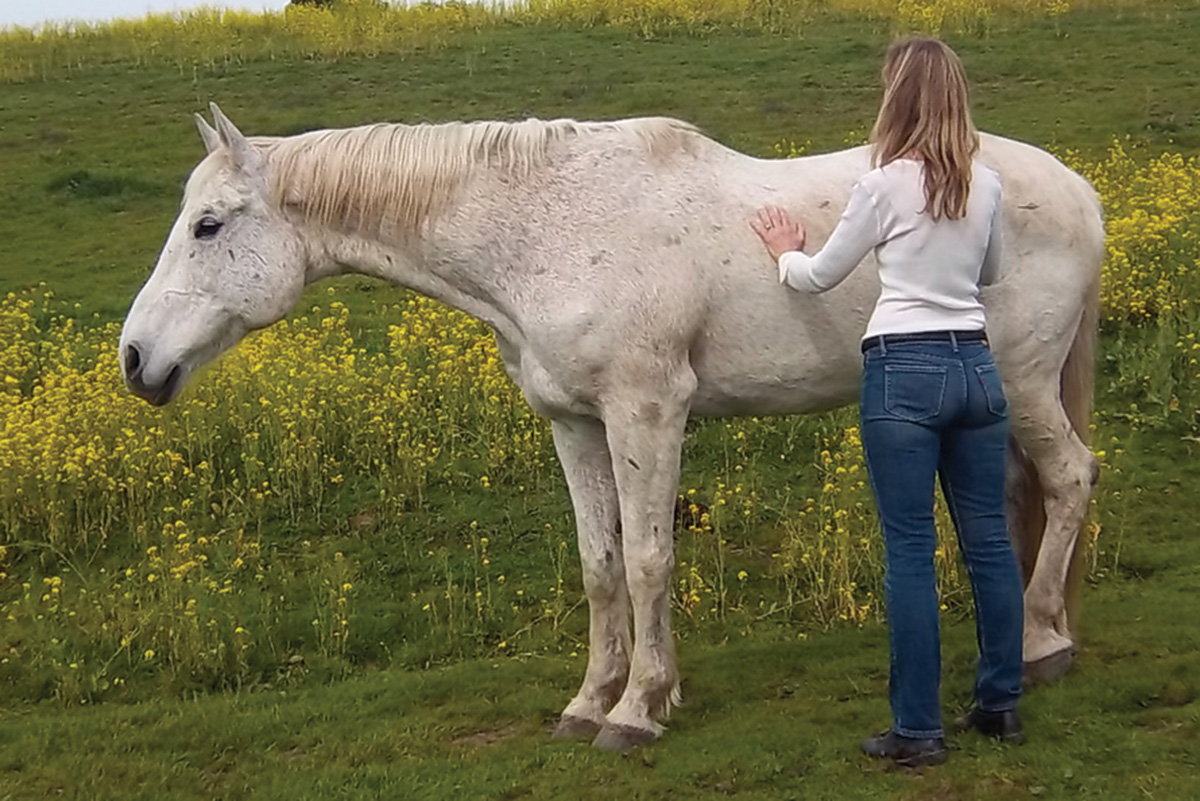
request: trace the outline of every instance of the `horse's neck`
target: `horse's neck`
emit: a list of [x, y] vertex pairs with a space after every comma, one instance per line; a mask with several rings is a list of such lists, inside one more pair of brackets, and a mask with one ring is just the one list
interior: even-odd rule
[[465, 234], [436, 221], [418, 237], [406, 240], [386, 241], [364, 234], [349, 235], [315, 229], [309, 231], [311, 259], [308, 279], [310, 283], [330, 276], [350, 273], [376, 278], [401, 286], [455, 308], [480, 320], [509, 340], [516, 341], [520, 335], [519, 322], [512, 313], [512, 303], [504, 294], [503, 287], [488, 270], [485, 261], [468, 259], [460, 240]]
[[[487, 140], [496, 133], [488, 128], [406, 132], [401, 125], [397, 130], [326, 132], [290, 138], [256, 140], [267, 150], [275, 173], [275, 192], [307, 241], [309, 253], [308, 282], [343, 273], [363, 274], [400, 285], [475, 316], [502, 334], [515, 334], [509, 299], [505, 297], [505, 278], [495, 256], [496, 231], [503, 227], [505, 187], [493, 181], [507, 166], [509, 179], [527, 154], [517, 145], [510, 154], [500, 153], [493, 163], [477, 161], [476, 149], [500, 146]], [[396, 173], [396, 164], [419, 175], [415, 179]], [[348, 160], [343, 150], [348, 144], [360, 149]], [[532, 137], [538, 129], [530, 123], [519, 128]], [[475, 182], [482, 181], [487, 185], [473, 192]], [[444, 134], [449, 144], [437, 139]]]

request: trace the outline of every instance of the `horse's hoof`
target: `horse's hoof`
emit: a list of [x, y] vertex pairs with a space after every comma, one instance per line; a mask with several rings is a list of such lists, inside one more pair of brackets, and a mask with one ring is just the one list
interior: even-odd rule
[[1073, 647], [1068, 647], [1032, 662], [1025, 662], [1023, 666], [1023, 684], [1028, 685], [1052, 681], [1062, 678], [1073, 666], [1074, 658], [1074, 651]]
[[594, 737], [603, 729], [600, 724], [592, 720], [572, 715], [563, 715], [553, 730], [552, 737], [556, 739], [589, 739]]
[[625, 725], [606, 723], [594, 739], [592, 745], [597, 749], [623, 754], [627, 753], [638, 747], [649, 744], [657, 740], [659, 735], [651, 730]]

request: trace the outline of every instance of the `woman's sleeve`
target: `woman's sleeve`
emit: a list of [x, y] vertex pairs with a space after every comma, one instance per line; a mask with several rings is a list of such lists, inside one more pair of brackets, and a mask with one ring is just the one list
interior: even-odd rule
[[1002, 224], [1003, 208], [1003, 197], [998, 191], [995, 206], [991, 219], [988, 243], [985, 252], [980, 275], [980, 285], [986, 286], [994, 283], [998, 280], [1000, 273], [1000, 264], [1003, 253], [1003, 228]]
[[837, 225], [822, 249], [812, 257], [800, 251], [790, 251], [781, 255], [778, 261], [780, 282], [795, 290], [808, 293], [821, 293], [833, 288], [849, 276], [866, 255], [883, 240], [878, 210], [873, 195], [860, 181], [853, 189], [848, 204]]

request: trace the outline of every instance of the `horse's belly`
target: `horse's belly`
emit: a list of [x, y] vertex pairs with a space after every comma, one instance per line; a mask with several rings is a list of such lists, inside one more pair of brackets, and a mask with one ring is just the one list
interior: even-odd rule
[[750, 358], [750, 354], [741, 354], [742, 358], [715, 360], [693, 357], [693, 368], [697, 375], [698, 385], [692, 401], [692, 413], [701, 416], [742, 416], [816, 412], [838, 407], [855, 401], [858, 395], [861, 371], [860, 361], [849, 357], [799, 362], [788, 360]]
[[866, 272], [821, 296], [802, 295], [780, 287], [774, 280], [744, 279], [720, 289], [720, 301], [711, 305], [702, 334], [693, 342], [688, 358], [699, 383], [692, 405], [694, 414], [709, 416], [757, 415], [816, 412], [844, 405], [857, 399], [861, 374], [861, 354], [859, 346], [873, 296], [879, 292]]

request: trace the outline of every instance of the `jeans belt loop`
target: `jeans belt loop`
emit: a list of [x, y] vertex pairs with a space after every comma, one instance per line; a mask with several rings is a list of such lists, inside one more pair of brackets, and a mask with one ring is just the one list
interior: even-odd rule
[[959, 352], [959, 346], [957, 336], [952, 329], [949, 333], [951, 343], [954, 351], [957, 353]]

